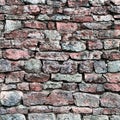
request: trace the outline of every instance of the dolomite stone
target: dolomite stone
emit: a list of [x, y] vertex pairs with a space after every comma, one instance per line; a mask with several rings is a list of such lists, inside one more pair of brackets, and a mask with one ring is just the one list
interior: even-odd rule
[[16, 105], [19, 103], [22, 97], [22, 92], [18, 91], [9, 91], [5, 92], [7, 91], [2, 91], [0, 95], [0, 101], [3, 106], [8, 106], [8, 107]]
[[21, 21], [17, 21], [16, 19], [16, 21], [10, 20], [6, 20], [5, 29], [6, 32], [9, 32], [17, 29], [22, 28], [22, 24]]
[[119, 72], [120, 70], [120, 61], [119, 60], [117, 61], [112, 61], [108, 62], [108, 71], [111, 72]]
[[33, 4], [45, 4], [45, 0], [23, 0], [23, 2]]
[[84, 115], [83, 120], [109, 120], [108, 116], [104, 115], [98, 115], [94, 116], [90, 115], [91, 116], [85, 116]]
[[67, 74], [62, 74], [58, 73], [56, 74], [52, 74], [51, 78], [54, 80], [58, 81], [62, 81], [75, 82], [81, 82], [82, 80], [82, 74], [77, 74], [79, 73], [71, 75]]

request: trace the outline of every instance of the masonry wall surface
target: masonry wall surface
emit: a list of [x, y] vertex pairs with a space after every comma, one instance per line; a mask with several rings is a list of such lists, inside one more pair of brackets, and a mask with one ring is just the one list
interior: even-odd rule
[[120, 120], [120, 0], [0, 0], [0, 120], [73, 120]]

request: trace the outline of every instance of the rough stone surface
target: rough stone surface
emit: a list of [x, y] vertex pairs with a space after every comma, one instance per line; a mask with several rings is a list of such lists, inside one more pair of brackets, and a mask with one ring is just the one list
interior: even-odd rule
[[120, 112], [120, 0], [0, 0], [0, 120], [74, 120], [119, 120]]
[[17, 105], [20, 101], [22, 97], [22, 92], [18, 91], [11, 91], [7, 92], [1, 92], [0, 97], [0, 101], [2, 105], [7, 106], [12, 106]]

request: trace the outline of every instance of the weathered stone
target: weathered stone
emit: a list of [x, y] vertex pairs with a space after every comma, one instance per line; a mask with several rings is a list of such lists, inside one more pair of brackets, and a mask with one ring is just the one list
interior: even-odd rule
[[96, 93], [104, 92], [104, 86], [101, 84], [90, 84], [82, 83], [80, 84], [79, 85], [79, 90], [83, 92]]
[[61, 36], [59, 32], [55, 30], [45, 30], [44, 33], [47, 39], [54, 40], [61, 40]]
[[102, 75], [106, 78], [107, 82], [112, 83], [119, 83], [120, 81], [120, 73], [109, 73]]
[[64, 62], [62, 62], [64, 63], [60, 65], [60, 73], [67, 74], [73, 74], [77, 73], [77, 62], [71, 61], [73, 60], [69, 60]]
[[17, 85], [17, 89], [20, 90], [24, 91], [25, 89], [25, 91], [28, 90], [29, 90], [29, 83], [25, 82], [21, 82], [23, 83], [18, 83]]
[[59, 22], [57, 22], [57, 30], [63, 32], [71, 32], [76, 31], [78, 27], [76, 23], [68, 23], [70, 22], [66, 23], [61, 22], [63, 23]]
[[81, 120], [81, 116], [78, 114], [74, 114], [71, 113], [67, 114], [58, 114], [57, 116], [57, 120]]
[[6, 75], [5, 79], [5, 83], [15, 83], [22, 82], [23, 81], [25, 72], [21, 71], [22, 72], [18, 71], [20, 72], [13, 72]]
[[54, 90], [50, 93], [52, 94], [49, 94], [48, 98], [47, 96], [47, 102], [44, 104], [54, 105], [55, 106], [59, 106], [73, 104], [73, 99], [72, 92], [68, 91], [58, 90]]
[[50, 20], [50, 17], [48, 15], [44, 14], [45, 15], [41, 14], [40, 14], [37, 19], [38, 20], [44, 21], [45, 20]]
[[118, 39], [113, 39], [111, 40], [110, 39], [102, 41], [104, 42], [104, 49], [110, 49], [119, 48], [120, 44], [120, 40]]
[[70, 16], [64, 15], [57, 15], [59, 14], [52, 16], [51, 19], [56, 21], [69, 20], [70, 20]]
[[32, 74], [26, 74], [25, 76], [25, 80], [29, 82], [45, 82], [49, 80], [50, 76], [49, 74], [39, 73], [41, 74], [34, 74], [30, 73]]
[[77, 74], [70, 75], [68, 74], [62, 74], [58, 73], [56, 74], [52, 74], [51, 78], [54, 80], [58, 81], [62, 81], [75, 82], [81, 82], [82, 80], [82, 75], [77, 73]]
[[9, 90], [13, 90], [17, 88], [16, 85], [12, 84], [9, 84], [5, 85], [7, 84], [3, 84], [0, 86], [2, 91]]
[[107, 21], [105, 22], [110, 21], [114, 20], [112, 16], [110, 15], [99, 16], [93, 15], [94, 20], [97, 21]]
[[61, 42], [62, 49], [66, 51], [74, 51], [78, 52], [83, 51], [86, 49], [86, 46], [84, 42], [76, 41], [67, 41], [62, 43]]
[[49, 81], [45, 83], [44, 82], [43, 88], [46, 89], [52, 89], [61, 88], [62, 86], [62, 82], [55, 82]]
[[101, 97], [101, 101], [100, 99], [101, 103], [101, 106], [108, 107], [116, 108], [120, 108], [120, 101], [119, 103], [120, 99], [120, 95], [118, 94], [107, 92], [108, 93], [104, 93]]
[[27, 61], [25, 61], [25, 65], [24, 69], [28, 72], [33, 73], [40, 73], [41, 72], [41, 68], [42, 64], [41, 66], [41, 61], [36, 59], [31, 59]]
[[63, 83], [62, 86], [63, 91], [64, 90], [71, 91], [78, 91], [78, 87], [77, 83]]
[[43, 85], [40, 83], [36, 83], [38, 82], [34, 83], [30, 83], [30, 90], [33, 91], [41, 91], [43, 89]]
[[83, 120], [109, 120], [108, 116], [104, 115], [98, 115], [94, 116], [90, 115], [91, 116], [85, 116], [84, 115]]
[[47, 61], [43, 61], [43, 67], [42, 68], [45, 73], [55, 73], [59, 72], [60, 68], [60, 66], [58, 62], [56, 61], [51, 61], [45, 60]]
[[75, 99], [74, 101], [77, 106], [81, 106], [88, 107], [86, 106], [93, 107], [98, 107], [99, 105], [99, 96], [98, 95], [94, 95], [86, 93], [78, 93], [80, 92], [76, 93], [73, 94]]
[[97, 59], [97, 60], [101, 59], [102, 52], [100, 51], [82, 51], [84, 52], [75, 53], [71, 53], [70, 56], [72, 59], [79, 60], [88, 60]]
[[108, 62], [108, 71], [111, 72], [119, 72], [120, 70], [120, 61], [110, 61], [112, 62]]
[[104, 4], [108, 1], [106, 0], [89, 0], [90, 4], [92, 4], [92, 6], [97, 6], [106, 5]]
[[27, 35], [29, 38], [38, 39], [44, 39], [44, 37], [45, 37], [43, 33], [38, 31], [35, 31], [31, 32]]
[[103, 76], [101, 75], [103, 74], [90, 73], [92, 74], [85, 74], [85, 81], [91, 83], [105, 83], [106, 81], [105, 77]]
[[21, 50], [15, 49], [7, 49], [4, 53], [3, 55], [4, 57], [5, 58], [13, 60], [26, 59], [28, 59], [30, 56], [28, 52], [28, 51]]
[[6, 32], [9, 32], [17, 29], [22, 28], [22, 26], [21, 21], [16, 21], [10, 20], [6, 20], [5, 29]]
[[36, 57], [37, 59], [48, 60], [52, 60], [63, 61], [68, 60], [69, 56], [67, 53], [63, 52], [38, 52], [37, 54], [36, 52]]
[[17, 105], [21, 100], [22, 95], [23, 96], [22, 92], [18, 91], [8, 91], [10, 92], [3, 91], [5, 92], [1, 92], [0, 97], [0, 101], [2, 105], [7, 106], [12, 106]]
[[11, 62], [5, 59], [0, 59], [0, 72], [8, 72], [12, 71], [12, 67]]
[[46, 103], [48, 94], [50, 93], [46, 91], [42, 91], [44, 92], [31, 92], [24, 94], [23, 99], [23, 104], [27, 106], [36, 105], [42, 104]]
[[28, 120], [55, 120], [56, 118], [54, 114], [52, 113], [30, 113], [32, 114], [28, 114]]
[[119, 120], [120, 118], [120, 116], [118, 115], [112, 115], [112, 117], [110, 117], [110, 120]]
[[95, 50], [99, 49], [98, 50], [103, 48], [103, 44], [101, 40], [91, 40], [87, 42], [88, 46], [88, 49], [90, 50], [94, 50], [97, 49]]
[[0, 118], [2, 120], [14, 120], [12, 119], [19, 120], [26, 120], [25, 116], [22, 114], [8, 114], [4, 115], [1, 115]]
[[45, 0], [33, 0], [35, 1], [31, 0], [23, 0], [23, 2], [33, 4], [45, 4]]
[[94, 68], [96, 73], [106, 73], [107, 71], [107, 69], [105, 61], [95, 61], [94, 64]]
[[80, 61], [79, 68], [79, 72], [82, 73], [89, 73], [93, 71], [93, 61], [82, 61], [81, 63]]
[[120, 1], [118, 0], [109, 0], [112, 2], [116, 5], [120, 5]]

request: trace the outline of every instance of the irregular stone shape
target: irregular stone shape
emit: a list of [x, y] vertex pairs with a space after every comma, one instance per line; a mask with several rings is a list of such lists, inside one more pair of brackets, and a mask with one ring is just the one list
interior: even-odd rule
[[67, 114], [58, 114], [57, 116], [57, 120], [81, 120], [81, 116], [78, 114], [74, 114], [71, 113]]
[[6, 32], [8, 32], [18, 29], [22, 27], [21, 21], [16, 21], [10, 20], [6, 20], [5, 29]]
[[94, 20], [97, 21], [107, 21], [105, 22], [109, 21], [114, 20], [112, 16], [110, 15], [99, 16], [93, 15]]
[[41, 92], [31, 92], [24, 94], [23, 99], [23, 104], [27, 106], [36, 105], [42, 104], [46, 103], [48, 94], [50, 93], [48, 92], [45, 91]]
[[94, 68], [96, 73], [106, 73], [107, 71], [107, 69], [105, 61], [95, 61], [94, 64]]
[[54, 114], [52, 113], [30, 113], [32, 114], [28, 114], [28, 120], [56, 120], [56, 118]]
[[116, 5], [120, 5], [120, 1], [118, 0], [109, 0], [112, 2]]
[[103, 74], [90, 73], [92, 74], [85, 74], [85, 82], [94, 83], [105, 83], [106, 82], [106, 78], [103, 76], [101, 75]]
[[44, 33], [47, 39], [54, 40], [61, 40], [61, 36], [59, 32], [55, 30], [45, 30]]
[[101, 84], [90, 84], [82, 83], [80, 84], [79, 85], [79, 90], [83, 92], [96, 93], [104, 92], [104, 86]]
[[25, 80], [29, 82], [45, 82], [49, 80], [50, 76], [49, 74], [39, 73], [41, 74], [34, 74], [30, 73], [32, 74], [26, 74], [25, 76]]
[[75, 82], [81, 82], [82, 80], [82, 74], [77, 74], [79, 73], [71, 75], [67, 74], [62, 74], [58, 73], [56, 74], [52, 74], [51, 78], [54, 80], [58, 81], [62, 81]]
[[44, 89], [52, 89], [61, 88], [62, 86], [62, 82], [57, 82], [47, 81], [49, 82], [45, 82], [43, 86]]
[[120, 83], [120, 73], [108, 73], [103, 75], [107, 80], [107, 82], [114, 83]]
[[42, 68], [45, 73], [55, 73], [59, 72], [60, 68], [60, 66], [58, 62], [59, 61], [51, 61], [45, 60], [47, 61], [43, 61], [43, 67]]
[[7, 84], [11, 83], [15, 83], [22, 82], [24, 77], [24, 73], [26, 72], [20, 71], [18, 72], [13, 72], [6, 75], [5, 79], [5, 83], [9, 83]]
[[57, 30], [63, 32], [71, 32], [76, 31], [78, 27], [76, 23], [65, 23], [57, 22]]
[[77, 106], [81, 106], [88, 107], [86, 106], [91, 107], [98, 107], [99, 105], [99, 96], [98, 95], [94, 95], [86, 93], [75, 93], [73, 94], [75, 99], [74, 101]]
[[108, 71], [111, 72], [120, 72], [120, 61], [119, 60], [117, 61], [112, 61], [108, 62]]
[[25, 61], [25, 65], [24, 68], [27, 72], [34, 73], [40, 73], [41, 71], [41, 69], [42, 65], [40, 60], [35, 59], [31, 59], [27, 61]]
[[7, 115], [2, 115], [0, 116], [0, 120], [26, 120], [25, 116], [21, 114], [5, 114]]
[[24, 59], [28, 59], [30, 57], [28, 51], [15, 49], [8, 49], [4, 52], [3, 56], [8, 59], [15, 60]]
[[102, 41], [104, 42], [104, 49], [110, 49], [119, 48], [120, 42], [120, 40], [118, 39], [113, 39], [111, 40], [110, 39]]
[[22, 92], [18, 91], [6, 91], [8, 92], [5, 91], [3, 92], [1, 92], [0, 97], [0, 101], [2, 105], [10, 107], [11, 106], [17, 105], [21, 100], [22, 95], [23, 96]]
[[36, 52], [36, 57], [37, 59], [48, 60], [53, 60], [56, 61], [54, 60], [59, 61], [63, 61], [68, 60], [69, 57], [68, 53], [62, 52], [38, 52], [37, 54]]
[[70, 60], [66, 60], [68, 61], [62, 62], [64, 63], [60, 65], [60, 73], [67, 74], [73, 74], [77, 73], [77, 64], [78, 66], [77, 62]]
[[72, 92], [68, 91], [58, 90], [53, 90], [49, 96], [47, 98], [47, 102], [45, 104], [51, 105], [58, 106], [66, 105], [73, 104], [73, 99]]
[[107, 0], [89, 0], [90, 4], [92, 4], [94, 6], [98, 6], [105, 5], [105, 2], [107, 2]]
[[84, 115], [83, 120], [109, 120], [109, 119], [107, 115], [98, 115], [94, 116], [90, 115], [91, 116], [85, 116]]
[[45, 0], [23, 0], [23, 2], [33, 4], [45, 4]]
[[89, 73], [93, 71], [93, 61], [81, 61], [79, 65], [79, 72], [82, 73]]
[[62, 49], [68, 51], [74, 51], [78, 52], [83, 51], [86, 49], [86, 46], [84, 42], [76, 41], [67, 41], [62, 43], [61, 42]]
[[120, 120], [120, 116], [118, 115], [112, 115], [112, 117], [110, 117], [110, 120]]
[[12, 71], [12, 69], [11, 62], [5, 59], [0, 59], [0, 72], [8, 72]]
[[64, 15], [60, 15], [58, 14], [53, 16], [52, 15], [51, 19], [57, 21], [66, 20], [70, 20], [70, 16]]
[[101, 105], [101, 106], [106, 107], [116, 108], [120, 108], [120, 95], [118, 94], [107, 92], [105, 93], [101, 96], [101, 101], [100, 99]]
[[49, 16], [45, 14], [43, 15], [44, 14], [39, 14], [38, 18], [36, 19], [39, 20], [43, 21], [46, 20], [50, 20], [50, 17]]
[[62, 86], [63, 91], [64, 90], [73, 91], [78, 91], [78, 88], [77, 83], [63, 83]]

